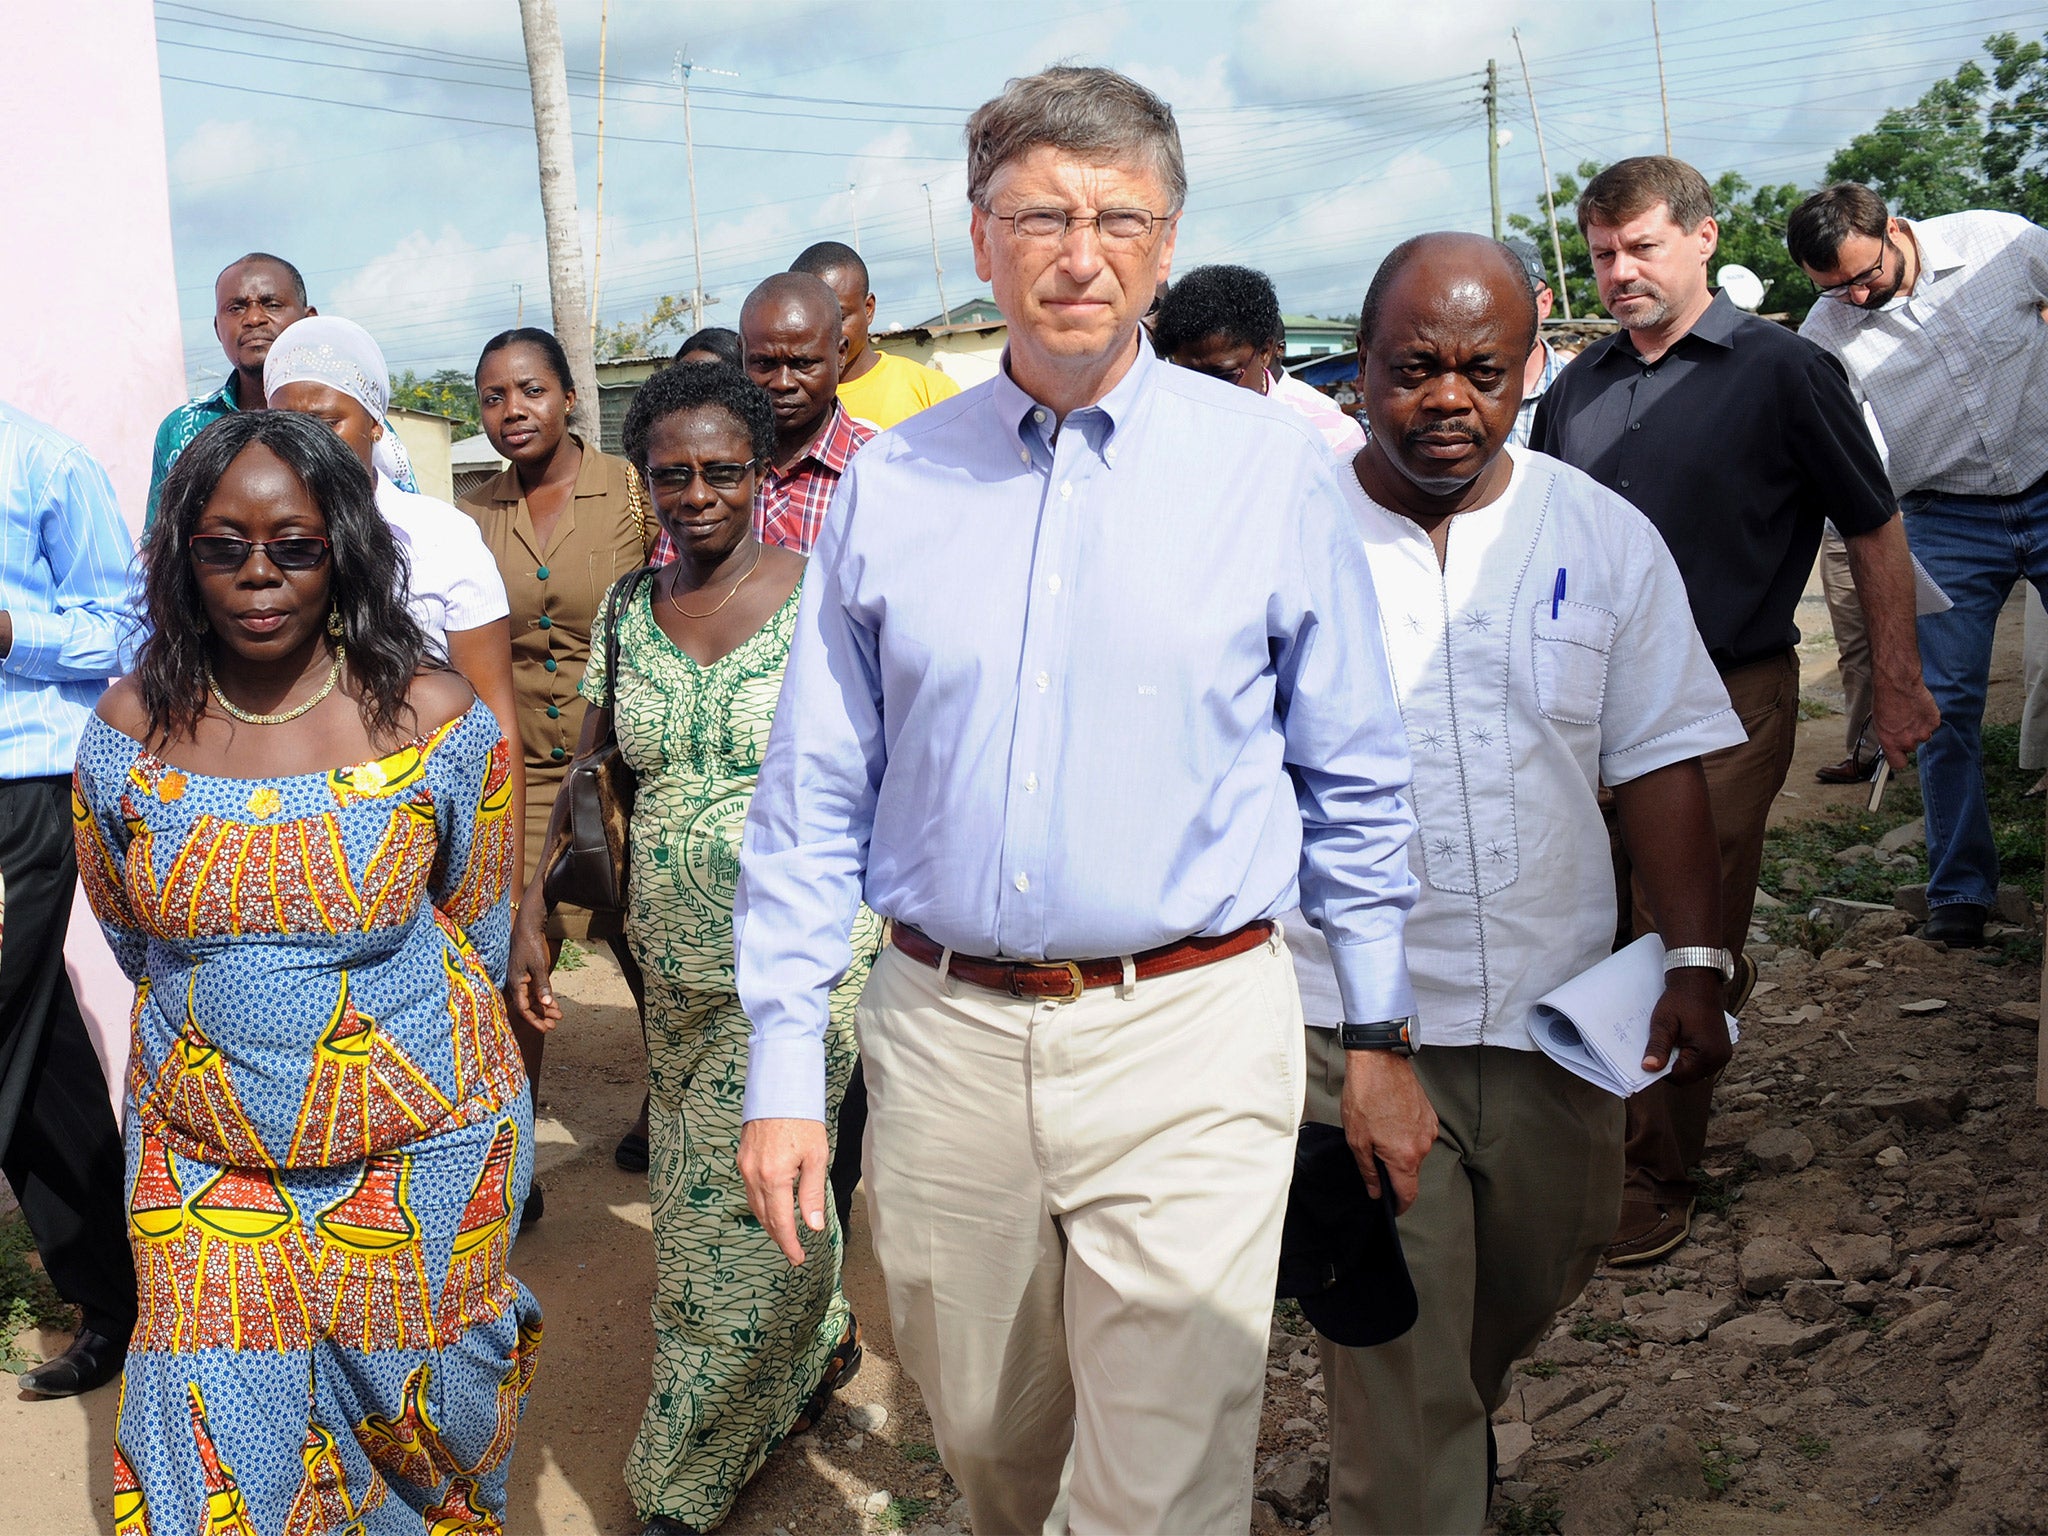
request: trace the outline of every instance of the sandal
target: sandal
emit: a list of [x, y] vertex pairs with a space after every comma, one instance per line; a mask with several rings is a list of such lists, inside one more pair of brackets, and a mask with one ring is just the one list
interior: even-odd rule
[[805, 1433], [821, 1421], [830, 1404], [832, 1396], [857, 1376], [861, 1367], [863, 1354], [858, 1318], [852, 1319], [828, 1362], [819, 1385], [803, 1406], [785, 1438]]

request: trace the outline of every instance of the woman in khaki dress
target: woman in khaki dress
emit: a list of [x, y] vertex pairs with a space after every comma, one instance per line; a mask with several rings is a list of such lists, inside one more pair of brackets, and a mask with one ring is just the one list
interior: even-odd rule
[[[614, 580], [646, 563], [657, 527], [636, 473], [625, 460], [601, 452], [566, 426], [576, 398], [564, 352], [554, 335], [542, 328], [503, 331], [487, 343], [477, 365], [476, 386], [485, 434], [510, 466], [458, 504], [476, 520], [503, 577], [511, 612], [513, 671], [528, 790], [522, 889], [542, 854], [549, 815], [579, 738], [586, 706], [577, 691], [590, 656], [590, 634], [597, 611]], [[638, 1007], [644, 998], [641, 976], [622, 938], [619, 916], [561, 907], [546, 920], [551, 965], [564, 938], [606, 943], [617, 957]], [[637, 1124], [619, 1146], [620, 1165], [639, 1172], [647, 1167], [645, 1104]], [[537, 1096], [545, 1037], [515, 1020], [522, 1055]], [[525, 1220], [540, 1216], [541, 1190], [534, 1188]]]

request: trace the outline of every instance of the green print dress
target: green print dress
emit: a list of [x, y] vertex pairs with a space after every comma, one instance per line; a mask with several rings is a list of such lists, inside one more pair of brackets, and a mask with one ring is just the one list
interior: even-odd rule
[[[631, 826], [627, 938], [647, 978], [651, 1206], [657, 1270], [652, 1316], [655, 1339], [652, 1390], [626, 1468], [627, 1485], [643, 1518], [658, 1513], [706, 1531], [719, 1523], [817, 1386], [852, 1317], [839, 1288], [842, 1236], [827, 1200], [827, 1231], [803, 1236], [811, 1261], [792, 1267], [751, 1215], [736, 1164], [750, 1027], [736, 995], [732, 953], [732, 914], [742, 830], [770, 729], [794, 630], [799, 593], [793, 594], [758, 632], [711, 666], [702, 666], [675, 645], [653, 619], [651, 582], [643, 582], [621, 617], [615, 732], [639, 782]], [[832, 1126], [856, 1058], [853, 1009], [880, 941], [880, 920], [863, 908], [853, 936], [855, 963], [832, 995], [827, 1051], [827, 1125]], [[599, 619], [581, 692], [595, 704], [605, 699], [604, 619]]]

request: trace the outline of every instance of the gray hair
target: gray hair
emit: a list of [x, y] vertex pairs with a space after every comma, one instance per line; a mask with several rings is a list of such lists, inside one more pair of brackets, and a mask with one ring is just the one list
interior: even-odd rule
[[977, 108], [964, 131], [968, 152], [968, 200], [985, 209], [989, 185], [998, 170], [1037, 147], [1047, 146], [1102, 163], [1143, 156], [1167, 193], [1169, 214], [1180, 212], [1185, 200], [1187, 183], [1180, 138], [1172, 110], [1166, 102], [1125, 75], [1103, 68], [1055, 65], [1033, 76], [1010, 79], [1001, 95]]

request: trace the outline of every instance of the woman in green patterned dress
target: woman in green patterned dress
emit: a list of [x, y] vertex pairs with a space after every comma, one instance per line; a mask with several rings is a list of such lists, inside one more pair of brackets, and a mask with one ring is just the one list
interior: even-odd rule
[[[598, 741], [609, 699], [622, 751], [638, 778], [630, 841], [627, 937], [645, 973], [650, 1066], [650, 1172], [656, 1264], [653, 1385], [625, 1477], [650, 1536], [713, 1529], [774, 1446], [811, 1423], [859, 1363], [858, 1331], [839, 1287], [841, 1236], [835, 1217], [807, 1239], [810, 1262], [792, 1268], [751, 1216], [736, 1165], [749, 1029], [734, 988], [732, 918], [740, 839], [794, 630], [804, 560], [754, 537], [751, 512], [756, 480], [774, 445], [769, 397], [737, 371], [718, 364], [666, 368], [643, 385], [626, 420], [623, 445], [648, 485], [678, 559], [620, 582], [593, 632], [582, 753]], [[515, 927], [510, 992], [520, 1013], [544, 1030], [561, 1017], [549, 988], [538, 871]], [[834, 993], [828, 1045], [828, 1125], [856, 1060], [852, 1011], [880, 938], [878, 921], [866, 913], [855, 937], [856, 962]], [[607, 676], [604, 639], [611, 622], [618, 624], [618, 677]], [[548, 847], [567, 814], [558, 800]]]

